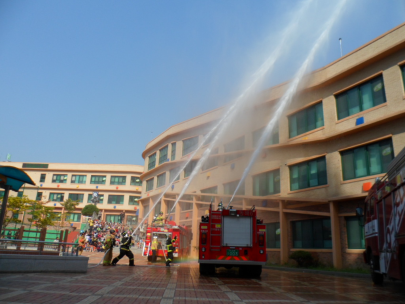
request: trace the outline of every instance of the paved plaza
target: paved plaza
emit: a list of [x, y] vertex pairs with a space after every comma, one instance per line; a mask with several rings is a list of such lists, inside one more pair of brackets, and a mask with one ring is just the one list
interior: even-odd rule
[[[405, 288], [401, 282], [387, 282], [383, 287], [373, 286], [370, 279], [362, 279], [346, 277], [340, 277], [265, 269], [260, 279], [248, 279], [239, 277], [235, 271], [221, 271], [212, 277], [200, 276], [197, 262], [188, 262], [168, 268], [161, 263], [149, 265], [144, 258], [137, 254], [135, 259], [137, 267], [127, 267], [127, 257], [120, 261], [120, 266], [108, 267], [90, 265], [89, 271], [85, 274], [1, 274], [0, 279], [0, 303], [102, 303], [110, 304], [121, 303], [174, 303], [178, 304], [185, 303], [197, 304], [206, 303], [216, 304], [223, 303], [274, 303], [393, 303], [405, 303]], [[84, 253], [90, 256], [90, 263], [100, 262], [101, 253]]]

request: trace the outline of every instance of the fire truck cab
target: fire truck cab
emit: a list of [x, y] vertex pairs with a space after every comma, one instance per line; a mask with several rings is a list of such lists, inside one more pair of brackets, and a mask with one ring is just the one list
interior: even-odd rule
[[267, 259], [266, 252], [266, 242], [265, 227], [259, 219], [258, 221], [254, 208], [250, 210], [220, 209], [215, 211], [210, 208], [208, 215], [202, 217], [202, 221], [200, 225], [199, 258], [200, 274], [213, 274], [216, 267], [224, 267], [228, 269], [235, 267], [239, 267], [239, 273], [243, 275], [248, 275], [257, 277], [261, 275], [263, 265], [265, 265]]
[[[365, 262], [370, 265], [372, 281], [376, 284], [383, 284], [384, 276], [394, 279], [405, 281], [405, 224], [404, 220], [405, 206], [405, 148], [395, 157], [389, 165], [387, 175], [381, 179], [377, 179], [375, 183], [370, 190], [366, 199], [365, 205], [364, 216], [365, 221], [364, 225], [366, 249], [364, 256]], [[356, 212], [358, 216], [363, 215], [363, 210], [360, 207]]]

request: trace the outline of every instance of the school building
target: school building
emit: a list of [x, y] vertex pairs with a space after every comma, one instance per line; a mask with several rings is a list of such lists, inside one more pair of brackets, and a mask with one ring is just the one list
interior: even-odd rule
[[[125, 216], [124, 223], [131, 225], [136, 225], [138, 221], [138, 201], [141, 195], [142, 183], [140, 177], [143, 171], [143, 166], [138, 165], [90, 164], [56, 163], [34, 163], [12, 162], [3, 162], [2, 166], [13, 166], [24, 170], [36, 184], [36, 186], [24, 185], [17, 194], [10, 190], [10, 196], [26, 196], [30, 199], [46, 202], [46, 206], [54, 207], [54, 212], [59, 213], [65, 213], [65, 209], [59, 204], [69, 198], [80, 203], [74, 212], [69, 214], [67, 218], [70, 222], [72, 227], [80, 228], [81, 224], [86, 222], [86, 217], [81, 215], [81, 210], [88, 204], [92, 204], [93, 193], [97, 193], [98, 197], [98, 201], [97, 206], [101, 213], [101, 219], [110, 222], [121, 222], [120, 214], [125, 211]], [[21, 221], [25, 215], [25, 223], [29, 215], [19, 214], [19, 218]], [[0, 197], [3, 196], [4, 191], [0, 191]]]
[[[275, 263], [286, 263], [291, 253], [297, 250], [307, 250], [317, 255], [322, 263], [333, 265], [338, 268], [364, 267], [362, 253], [365, 248], [363, 228], [355, 215], [355, 208], [363, 205], [368, 191], [376, 178], [384, 176], [388, 164], [405, 146], [405, 97], [404, 93], [405, 73], [405, 27], [404, 23], [326, 66], [314, 71], [308, 76], [291, 103], [282, 114], [272, 135], [250, 172], [232, 204], [234, 208], [250, 209], [254, 204], [267, 228], [267, 250], [269, 261]], [[250, 108], [246, 108], [223, 139], [212, 152], [208, 160], [195, 178], [170, 217], [179, 224], [189, 226], [193, 233], [192, 246], [193, 254], [197, 255], [199, 222], [209, 207], [211, 198], [215, 198], [215, 206], [222, 199], [227, 203], [244, 171], [264, 128], [274, 113], [278, 101], [288, 87], [288, 82], [270, 88], [254, 99]], [[222, 116], [226, 108], [220, 108], [172, 126], [148, 143], [142, 154], [145, 162], [141, 178], [143, 182], [142, 195], [139, 206], [141, 218], [149, 211], [167, 186], [214, 125]], [[153, 216], [161, 210], [165, 213], [170, 209], [207, 145], [205, 145], [197, 153], [149, 217], [149, 223]]]

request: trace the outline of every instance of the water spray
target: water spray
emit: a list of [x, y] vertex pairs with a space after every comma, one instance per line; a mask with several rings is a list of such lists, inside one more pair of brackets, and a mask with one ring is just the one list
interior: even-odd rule
[[[214, 147], [229, 125], [236, 111], [243, 103], [245, 99], [257, 84], [273, 68], [276, 61], [282, 54], [283, 49], [289, 37], [295, 30], [298, 25], [298, 23], [313, 0], [307, 0], [292, 20], [293, 20], [284, 32], [281, 41], [276, 48], [268, 58], [254, 74], [254, 78], [251, 83], [229, 108], [223, 116], [209, 133], [205, 137], [201, 143], [197, 148], [190, 156], [186, 163], [178, 171], [176, 175], [164, 190], [152, 207], [137, 226], [132, 235], [135, 235], [136, 232], [161, 200], [164, 195], [171, 187], [173, 183], [190, 162], [195, 155], [205, 143], [207, 139], [211, 137], [217, 130], [218, 132], [207, 149], [206, 149], [189, 177], [187, 182], [166, 217], [166, 220], [171, 213], [172, 213], [180, 199], [184, 194], [193, 179], [208, 157]], [[218, 130], [221, 126], [221, 130]]]
[[268, 139], [276, 123], [285, 109], [290, 103], [296, 93], [298, 86], [308, 69], [313, 60], [316, 53], [321, 45], [327, 37], [332, 27], [335, 23], [343, 8], [347, 0], [340, 0], [336, 7], [335, 14], [328, 21], [323, 31], [316, 41], [308, 56], [296, 74], [278, 103], [278, 107], [273, 117], [265, 128], [259, 140], [258, 145], [251, 158], [231, 198], [230, 202], [232, 201], [238, 190], [246, 178], [256, 160]]

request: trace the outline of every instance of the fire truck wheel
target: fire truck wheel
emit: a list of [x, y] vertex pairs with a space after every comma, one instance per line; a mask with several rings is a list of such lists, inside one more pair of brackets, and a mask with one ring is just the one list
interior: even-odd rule
[[372, 282], [376, 285], [382, 285], [383, 283], [384, 278], [382, 274], [374, 271], [375, 269], [375, 264], [378, 263], [378, 256], [372, 256], [370, 259], [370, 264], [371, 276]]
[[254, 266], [252, 266], [250, 270], [250, 273], [252, 277], [260, 277], [262, 272], [262, 266], [258, 265]]

